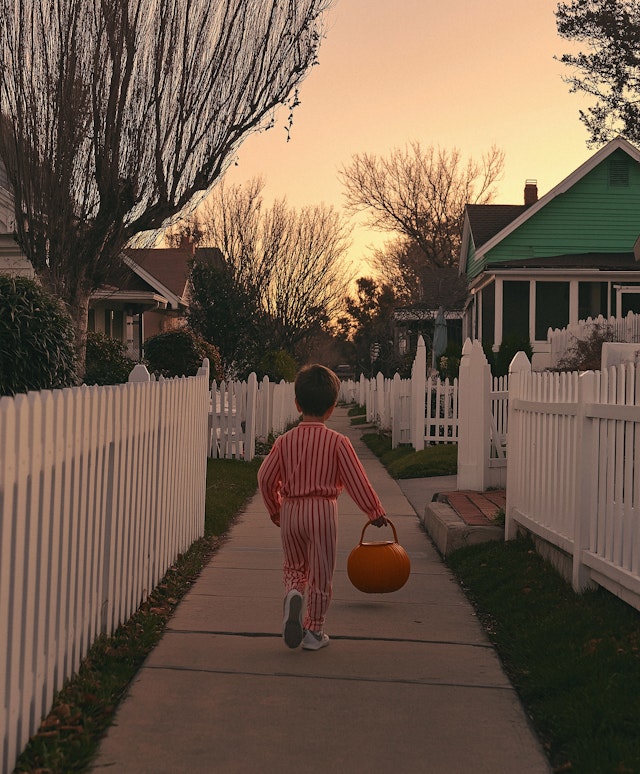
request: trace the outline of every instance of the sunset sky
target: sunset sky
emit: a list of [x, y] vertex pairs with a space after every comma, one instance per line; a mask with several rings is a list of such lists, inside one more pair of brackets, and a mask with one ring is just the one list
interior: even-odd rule
[[[557, 35], [554, 14], [558, 0], [397, 0], [336, 0], [327, 18], [326, 37], [319, 51], [320, 64], [311, 71], [300, 89], [301, 105], [296, 109], [290, 143], [286, 141], [286, 111], [282, 110], [272, 131], [250, 137], [239, 150], [238, 164], [227, 173], [228, 182], [239, 183], [260, 174], [266, 181], [265, 199], [286, 197], [291, 207], [324, 203], [343, 208], [344, 197], [336, 171], [357, 153], [367, 152], [383, 156], [415, 139], [425, 146], [457, 147], [465, 157], [479, 158], [494, 143], [506, 153], [505, 171], [496, 203], [522, 204], [525, 179], [537, 179], [540, 196], [547, 192], [596, 151], [586, 146], [587, 133], [577, 114], [587, 103], [586, 98], [571, 93], [562, 78], [569, 70], [553, 59], [571, 48]], [[357, 226], [351, 258], [365, 261], [372, 245], [379, 246], [390, 237]]]

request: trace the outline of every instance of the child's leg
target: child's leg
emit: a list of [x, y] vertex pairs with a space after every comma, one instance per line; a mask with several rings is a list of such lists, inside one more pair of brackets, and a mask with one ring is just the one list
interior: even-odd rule
[[281, 537], [284, 557], [283, 566], [283, 578], [285, 589], [285, 595], [294, 588], [302, 594], [306, 591], [308, 579], [308, 555], [309, 537], [306, 520], [303, 516], [303, 502], [299, 500], [285, 500], [282, 504], [280, 516], [281, 520]]
[[307, 612], [303, 624], [304, 628], [317, 632], [323, 630], [327, 611], [332, 597], [332, 581], [336, 560], [337, 518], [337, 501], [328, 499], [318, 498], [305, 501], [305, 519], [308, 525], [309, 540], [308, 577], [309, 590], [307, 604]]

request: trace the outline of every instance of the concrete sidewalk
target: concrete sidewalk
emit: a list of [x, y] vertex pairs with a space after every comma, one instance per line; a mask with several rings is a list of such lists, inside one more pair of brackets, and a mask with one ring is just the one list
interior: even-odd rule
[[[412, 574], [404, 588], [391, 595], [365, 595], [353, 588], [346, 575], [346, 559], [359, 540], [366, 518], [345, 494], [340, 499], [339, 555], [327, 630], [332, 639], [329, 647], [317, 652], [287, 649], [281, 638], [282, 612], [281, 548], [278, 529], [271, 524], [259, 495], [253, 498], [230, 532], [230, 536], [180, 604], [163, 637], [134, 680], [95, 759], [93, 771], [109, 769], [120, 774], [195, 772], [273, 772], [403, 774], [549, 773], [548, 762], [495, 653], [461, 591], [416, 518], [436, 492], [455, 489], [455, 477], [406, 482], [406, 495], [359, 439], [362, 429], [351, 428], [346, 410], [339, 407], [328, 424], [350, 436], [412, 562]], [[388, 538], [390, 530], [368, 528], [367, 540]]]

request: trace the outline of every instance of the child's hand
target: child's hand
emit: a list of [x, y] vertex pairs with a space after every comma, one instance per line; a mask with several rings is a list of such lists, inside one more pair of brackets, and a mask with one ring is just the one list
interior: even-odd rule
[[377, 527], [381, 527], [386, 525], [387, 524], [387, 520], [384, 516], [380, 516], [374, 520], [371, 520], [371, 524]]
[[280, 527], [280, 515], [281, 514], [277, 513], [270, 516], [271, 521], [277, 526]]

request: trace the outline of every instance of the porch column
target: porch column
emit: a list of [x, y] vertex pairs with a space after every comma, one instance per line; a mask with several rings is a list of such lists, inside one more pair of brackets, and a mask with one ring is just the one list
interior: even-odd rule
[[494, 343], [494, 348], [497, 350], [502, 342], [503, 334], [503, 278], [495, 277], [495, 320]]
[[571, 280], [569, 284], [570, 289], [569, 302], [569, 324], [577, 324], [579, 317], [579, 280]]

